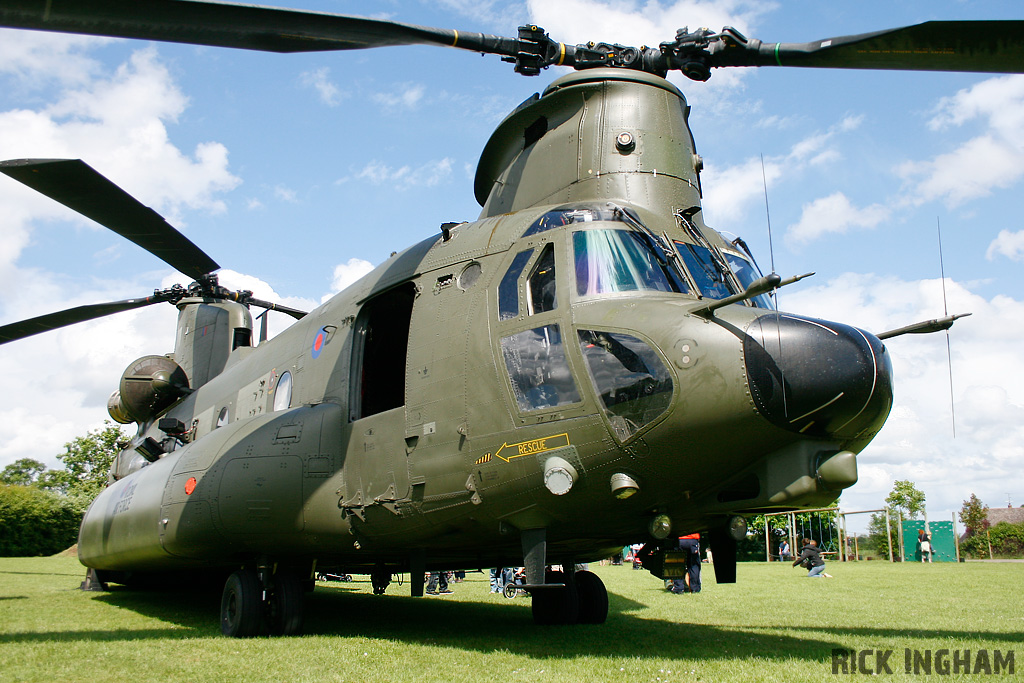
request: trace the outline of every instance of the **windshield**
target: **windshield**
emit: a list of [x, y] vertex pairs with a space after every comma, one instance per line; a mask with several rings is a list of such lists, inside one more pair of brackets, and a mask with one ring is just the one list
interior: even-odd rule
[[[748, 288], [753, 282], [763, 276], [754, 263], [742, 256], [728, 251], [723, 251], [724, 256], [729, 265], [740, 284], [744, 289]], [[755, 307], [769, 309], [773, 309], [774, 307], [770, 298], [767, 294], [763, 294], [750, 299]]]
[[573, 232], [573, 246], [576, 271], [577, 293], [581, 296], [645, 290], [651, 291], [688, 293], [689, 289], [670, 268], [666, 267], [652, 250], [648, 239], [639, 233], [623, 229], [595, 230]]
[[695, 284], [701, 293], [706, 297], [717, 299], [725, 298], [734, 294], [733, 287], [709, 250], [699, 245], [676, 241], [679, 252]]

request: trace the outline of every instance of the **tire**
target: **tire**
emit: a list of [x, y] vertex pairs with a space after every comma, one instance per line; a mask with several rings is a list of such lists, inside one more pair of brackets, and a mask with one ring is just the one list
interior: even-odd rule
[[304, 614], [304, 587], [303, 583], [296, 574], [289, 572], [281, 572], [273, 577], [274, 587], [268, 596], [267, 608], [266, 612], [268, 632], [272, 635], [295, 635], [301, 632]]
[[608, 611], [608, 596], [607, 591], [600, 577], [590, 571], [577, 571], [575, 576], [578, 598], [578, 623], [585, 624], [602, 624], [606, 622]]
[[515, 584], [511, 583], [506, 583], [503, 589], [503, 593], [506, 598], [511, 599], [515, 598], [518, 592]]
[[244, 569], [234, 572], [227, 580], [222, 594], [221, 607], [221, 631], [226, 636], [242, 638], [254, 637], [259, 634], [263, 613], [262, 593], [259, 580], [254, 569]]
[[532, 612], [535, 623], [539, 625], [565, 625], [577, 623], [579, 610], [579, 601], [575, 581], [570, 581], [563, 571], [548, 571], [545, 578], [545, 583], [561, 583], [566, 585], [560, 588], [543, 588], [531, 590], [532, 598]]

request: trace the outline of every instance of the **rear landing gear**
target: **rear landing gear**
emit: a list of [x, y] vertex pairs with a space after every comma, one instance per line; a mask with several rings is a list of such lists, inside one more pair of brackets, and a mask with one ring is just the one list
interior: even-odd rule
[[249, 567], [234, 572], [226, 581], [221, 600], [221, 629], [223, 634], [231, 637], [248, 638], [263, 634], [274, 635], [293, 635], [301, 632], [304, 609], [304, 585], [297, 573], [285, 570], [272, 574], [268, 571], [262, 572]]

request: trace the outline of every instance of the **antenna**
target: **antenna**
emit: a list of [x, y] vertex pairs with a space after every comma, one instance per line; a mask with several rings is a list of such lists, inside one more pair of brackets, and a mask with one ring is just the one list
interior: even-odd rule
[[[947, 360], [950, 391], [951, 417], [952, 435], [955, 440], [955, 418], [954, 395], [951, 356], [950, 335], [947, 327], [945, 331], [947, 350]], [[942, 287], [944, 312], [944, 316], [948, 316], [948, 312], [942, 250], [940, 218], [936, 216], [938, 245], [940, 268], [940, 276]]]
[[[780, 305], [778, 294], [778, 287], [776, 286], [771, 293], [775, 300], [775, 310], [777, 337], [780, 361], [780, 371], [781, 375], [780, 380], [783, 405], [783, 415], [788, 416], [788, 407], [785, 388], [785, 380], [781, 362], [783, 355], [781, 341], [781, 330], [779, 316]], [[772, 275], [776, 274], [769, 205], [767, 185], [763, 154], [762, 152], [760, 156], [764, 196], [765, 197], [766, 217], [768, 236], [770, 261]]]

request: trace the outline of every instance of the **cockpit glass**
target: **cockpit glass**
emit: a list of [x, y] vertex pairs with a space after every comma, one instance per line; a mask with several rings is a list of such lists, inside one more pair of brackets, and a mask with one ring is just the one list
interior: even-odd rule
[[519, 314], [518, 279], [533, 253], [534, 249], [528, 249], [518, 253], [499, 284], [498, 291], [498, 307], [500, 320], [507, 320], [516, 318]]
[[670, 373], [651, 347], [642, 340], [626, 334], [585, 330], [578, 330], [582, 355], [586, 360], [590, 376], [615, 434], [622, 440], [627, 439], [667, 410], [671, 403], [673, 384]]
[[581, 296], [636, 291], [687, 292], [687, 286], [671, 273], [670, 268], [659, 259], [644, 235], [634, 231], [622, 229], [597, 229], [573, 232], [573, 246], [576, 271], [577, 293]]
[[574, 223], [583, 223], [599, 221], [623, 221], [622, 213], [613, 208], [581, 207], [557, 209], [546, 213], [532, 223], [521, 237], [525, 237]]
[[[745, 289], [762, 276], [755, 264], [741, 255], [726, 251], [722, 251], [724, 256], [737, 279], [741, 287]], [[756, 308], [773, 309], [774, 307], [770, 298], [766, 293], [750, 299]]]
[[714, 299], [723, 299], [736, 293], [724, 270], [724, 265], [719, 265], [710, 251], [704, 246], [683, 242], [675, 241], [677, 248], [697, 287], [704, 296]]
[[568, 364], [563, 343], [558, 325], [548, 325], [506, 336], [501, 339], [501, 348], [513, 390], [519, 409], [524, 412], [575, 403], [581, 400]]

